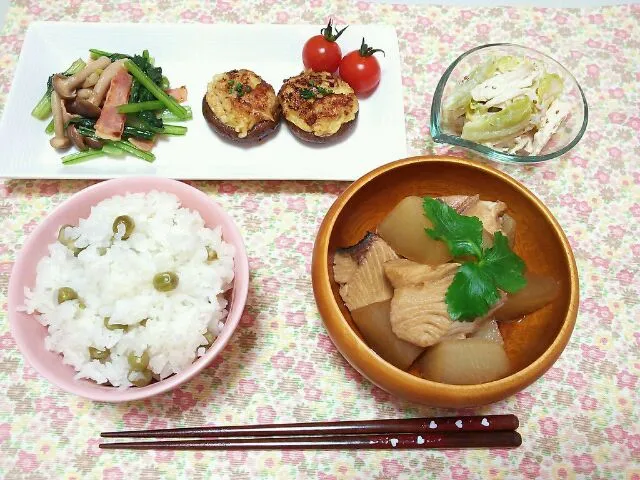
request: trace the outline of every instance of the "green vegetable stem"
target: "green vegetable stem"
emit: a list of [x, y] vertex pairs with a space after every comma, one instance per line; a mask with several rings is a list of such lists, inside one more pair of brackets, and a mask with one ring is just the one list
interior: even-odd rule
[[[47, 84], [47, 88], [42, 97], [33, 109], [31, 113], [32, 116], [40, 120], [46, 119], [51, 113], [51, 94], [53, 90], [52, 81], [53, 75], [49, 77]], [[63, 72], [63, 76], [70, 76], [82, 70], [87, 65], [82, 59], [76, 59], [68, 69]]]
[[167, 94], [150, 78], [141, 70], [139, 66], [130, 59], [126, 59], [124, 64], [127, 69], [139, 83], [143, 85], [148, 91], [168, 109], [179, 118], [184, 119], [188, 117], [187, 111], [174, 99]]

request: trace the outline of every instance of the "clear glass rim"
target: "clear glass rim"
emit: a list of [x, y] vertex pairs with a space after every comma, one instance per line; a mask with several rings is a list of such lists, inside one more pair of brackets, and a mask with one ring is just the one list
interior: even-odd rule
[[[433, 140], [438, 143], [445, 143], [466, 148], [481, 154], [492, 160], [505, 163], [515, 163], [520, 164], [537, 163], [557, 158], [572, 149], [582, 138], [587, 128], [588, 122], [588, 104], [584, 93], [579, 83], [571, 73], [565, 67], [552, 57], [535, 49], [512, 43], [493, 43], [478, 46], [466, 51], [454, 60], [444, 73], [439, 81], [434, 94], [431, 108], [430, 131]], [[551, 61], [562, 69], [575, 83], [581, 96], [584, 111], [582, 124], [577, 134], [567, 145], [553, 152], [542, 155], [531, 155], [527, 156], [511, 154], [495, 150], [489, 147], [462, 138], [458, 136], [445, 133], [440, 127], [440, 115], [443, 93], [450, 76], [457, 65], [467, 56], [479, 50], [491, 47], [513, 47], [533, 52]]]

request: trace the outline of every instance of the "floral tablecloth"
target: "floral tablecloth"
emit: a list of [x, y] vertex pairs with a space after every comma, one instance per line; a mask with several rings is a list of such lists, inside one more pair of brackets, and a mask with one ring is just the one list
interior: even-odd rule
[[70, 195], [92, 183], [77, 181], [0, 181], [0, 425], [0, 478], [274, 478], [360, 479], [425, 478], [609, 478], [640, 479], [640, 307], [638, 303], [640, 273], [640, 5], [587, 9], [462, 8], [318, 0], [179, 2], [160, 0], [137, 3], [109, 0], [56, 2], [20, 0], [11, 3], [0, 39], [0, 110], [6, 101], [27, 25], [34, 20], [116, 21], [139, 22], [322, 23], [331, 15], [338, 24], [383, 22], [395, 25], [400, 41], [408, 147], [411, 154], [447, 152], [432, 142], [427, 127], [431, 99], [437, 80], [450, 61], [471, 46], [494, 41], [509, 41], [540, 48], [571, 69], [584, 87], [590, 106], [590, 125], [582, 142], [564, 158], [535, 167], [499, 167], [526, 184], [548, 205], [563, 226], [574, 249], [582, 281], [580, 311], [574, 335], [562, 357], [543, 378], [524, 391], [500, 403], [476, 410], [483, 413], [513, 412], [521, 418], [522, 447], [513, 451], [207, 452], [130, 452], [102, 453], [97, 449], [99, 431], [126, 428], [152, 428], [216, 423], [225, 424], [422, 416], [454, 413], [406, 403], [373, 386], [350, 367], [333, 346], [322, 325], [313, 298], [309, 273], [313, 239], [322, 217], [346, 183], [324, 182], [194, 182], [230, 212], [244, 235], [250, 257], [251, 281], [247, 308], [233, 340], [216, 363], [182, 388], [144, 402], [116, 405], [95, 403], [63, 392], [39, 377], [22, 359], [9, 332], [6, 311], [7, 286], [15, 256], [36, 224]]

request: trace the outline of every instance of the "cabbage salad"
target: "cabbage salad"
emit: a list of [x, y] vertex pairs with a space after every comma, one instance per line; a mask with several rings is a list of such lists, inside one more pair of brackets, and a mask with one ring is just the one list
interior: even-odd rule
[[502, 56], [489, 59], [475, 68], [455, 87], [450, 95], [445, 99], [443, 107], [443, 124], [463, 138], [510, 154], [533, 155], [539, 154], [558, 130], [570, 113], [571, 107], [569, 102], [563, 98], [563, 80], [557, 73], [548, 73], [540, 62], [526, 57]]

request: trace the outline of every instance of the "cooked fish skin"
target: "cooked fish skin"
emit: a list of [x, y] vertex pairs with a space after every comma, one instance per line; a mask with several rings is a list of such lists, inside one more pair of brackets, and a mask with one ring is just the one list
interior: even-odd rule
[[349, 311], [364, 307], [370, 304], [385, 301], [391, 299], [393, 290], [384, 273], [384, 263], [390, 260], [397, 259], [397, 255], [383, 239], [374, 233], [368, 232], [364, 238], [355, 245], [336, 251], [333, 262], [334, 266], [334, 278], [340, 285], [339, 292]]
[[437, 198], [451, 207], [458, 213], [460, 214], [473, 206], [479, 201], [479, 195], [454, 195], [438, 197]]

